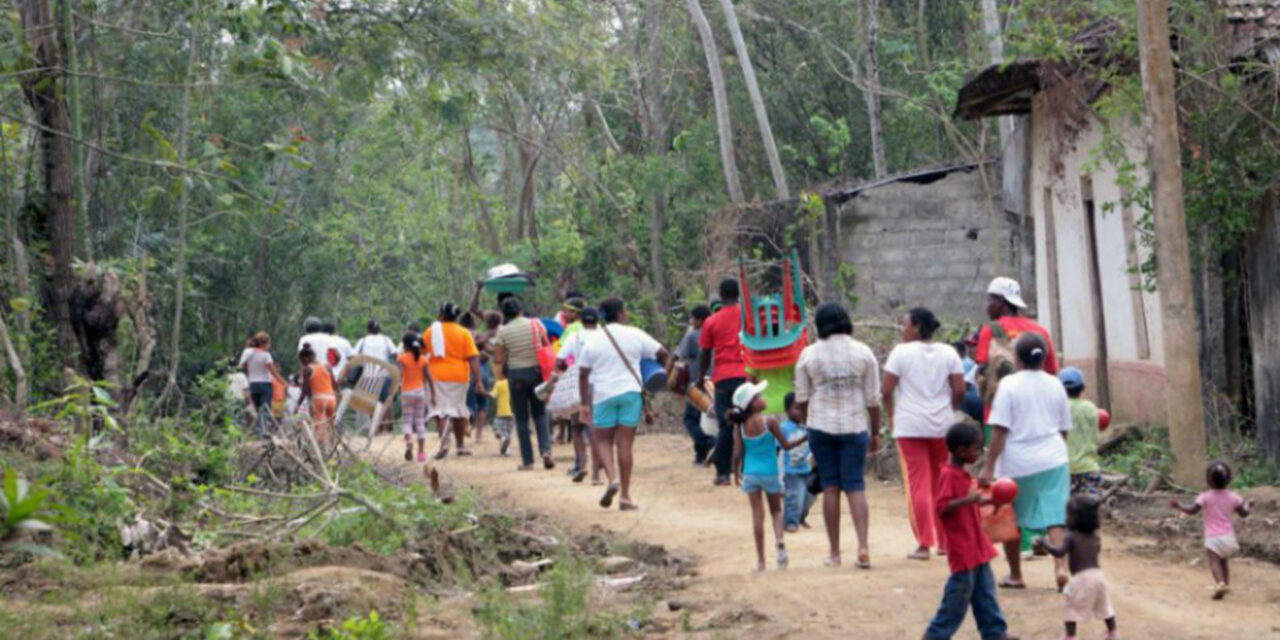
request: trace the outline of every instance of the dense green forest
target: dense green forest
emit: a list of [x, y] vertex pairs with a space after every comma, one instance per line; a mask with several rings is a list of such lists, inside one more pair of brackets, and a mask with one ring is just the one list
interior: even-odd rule
[[[991, 62], [991, 42], [999, 37], [1007, 60], [1031, 55], [1068, 63], [1080, 57], [1069, 36], [1105, 16], [1122, 25], [1096, 71], [1114, 87], [1094, 108], [1136, 119], [1142, 110], [1133, 2], [898, 0], [668, 0], [256, 0], [250, 1], [20, 0], [0, 21], [0, 196], [5, 216], [3, 319], [34, 398], [60, 391], [62, 364], [110, 378], [119, 387], [149, 369], [156, 394], [170, 378], [181, 390], [260, 329], [289, 345], [307, 314], [335, 319], [346, 334], [357, 334], [371, 315], [394, 327], [429, 314], [441, 300], [467, 302], [474, 280], [490, 265], [510, 261], [540, 274], [542, 303], [571, 286], [594, 295], [619, 292], [660, 332], [706, 292], [704, 231], [711, 214], [735, 203], [799, 196], [834, 180], [860, 180], [925, 166], [994, 157], [999, 151], [995, 121], [961, 122], [951, 116], [963, 78]], [[1274, 84], [1245, 82], [1252, 72], [1229, 65], [1228, 39], [1219, 37], [1228, 3], [1179, 0], [1171, 12], [1178, 43], [1188, 206], [1199, 266], [1231, 255], [1250, 228], [1254, 202], [1273, 181], [1277, 161]], [[119, 319], [117, 356], [102, 364], [79, 360], [67, 309], [86, 275], [113, 293], [102, 298]], [[6, 396], [14, 396], [14, 366], [7, 366]]]

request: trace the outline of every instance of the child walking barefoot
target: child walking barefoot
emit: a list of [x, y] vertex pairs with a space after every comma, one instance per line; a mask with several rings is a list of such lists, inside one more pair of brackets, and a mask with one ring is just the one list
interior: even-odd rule
[[757, 561], [752, 573], [763, 572], [766, 567], [764, 541], [764, 503], [767, 498], [776, 541], [778, 568], [786, 568], [789, 562], [784, 539], [784, 521], [782, 511], [782, 488], [778, 467], [777, 448], [792, 449], [807, 441], [807, 435], [789, 442], [781, 432], [779, 422], [774, 418], [766, 419], [762, 414], [767, 405], [761, 394], [767, 387], [767, 382], [747, 383], [739, 387], [733, 395], [733, 406], [726, 415], [735, 426], [734, 432], [733, 469], [735, 484], [739, 484], [748, 497], [752, 512]]
[[1056, 558], [1067, 557], [1071, 578], [1063, 592], [1065, 596], [1065, 640], [1075, 640], [1078, 623], [1101, 619], [1105, 621], [1107, 632], [1104, 640], [1118, 640], [1115, 613], [1111, 605], [1107, 591], [1107, 584], [1100, 568], [1099, 557], [1101, 549], [1100, 524], [1097, 499], [1087, 495], [1072, 497], [1068, 504], [1067, 513], [1067, 534], [1061, 545], [1054, 545], [1041, 536], [1033, 542], [1036, 548], [1047, 552]]
[[935, 492], [938, 514], [947, 543], [947, 558], [951, 576], [947, 582], [939, 609], [924, 634], [924, 640], [950, 640], [965, 620], [967, 610], [972, 609], [981, 637], [987, 640], [1018, 640], [1007, 634], [1007, 624], [997, 601], [995, 578], [989, 563], [998, 555], [983, 528], [979, 507], [991, 502], [974, 489], [974, 480], [965, 468], [981, 458], [983, 436], [978, 427], [965, 423], [958, 423], [949, 428], [945, 440], [951, 457], [939, 476]]
[[1192, 504], [1184, 504], [1175, 499], [1171, 501], [1171, 506], [1189, 515], [1204, 514], [1204, 544], [1209, 564], [1215, 583], [1213, 596], [1215, 600], [1224, 598], [1230, 589], [1229, 559], [1239, 552], [1239, 545], [1234, 532], [1233, 514], [1248, 518], [1253, 508], [1252, 502], [1245, 502], [1242, 497], [1228, 489], [1232, 476], [1232, 469], [1224, 461], [1215, 461], [1209, 465], [1206, 471], [1206, 478], [1209, 489], [1199, 495]]

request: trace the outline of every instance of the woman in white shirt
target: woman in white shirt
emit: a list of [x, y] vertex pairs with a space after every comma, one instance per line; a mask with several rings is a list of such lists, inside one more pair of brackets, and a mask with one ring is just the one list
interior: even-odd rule
[[823, 517], [831, 552], [825, 564], [830, 567], [840, 567], [840, 493], [845, 494], [854, 523], [859, 545], [857, 567], [864, 569], [870, 568], [868, 540], [869, 509], [865, 494], [865, 466], [867, 455], [879, 449], [880, 413], [880, 388], [879, 365], [869, 346], [852, 338], [853, 326], [847, 311], [837, 303], [825, 303], [815, 311], [815, 323], [820, 340], [804, 349], [798, 359], [794, 373], [795, 406], [800, 413], [800, 422], [807, 426], [811, 452], [817, 465], [823, 496]]
[[[1065, 536], [1066, 507], [1070, 488], [1069, 460], [1066, 438], [1072, 424], [1066, 391], [1057, 377], [1045, 372], [1043, 368], [1048, 350], [1043, 338], [1037, 334], [1028, 332], [1017, 339], [1015, 349], [1021, 370], [1000, 380], [988, 421], [992, 428], [990, 447], [978, 482], [988, 487], [996, 476], [1013, 478], [1019, 488], [1013, 507], [1020, 529], [1047, 529], [1052, 543], [1060, 546]], [[1021, 573], [1020, 540], [1004, 543], [1011, 574], [1000, 582], [1000, 587], [1022, 589], [1026, 586]], [[1055, 558], [1055, 574], [1060, 590], [1069, 580], [1064, 558]]]
[[949, 344], [933, 342], [933, 337], [941, 324], [930, 310], [918, 307], [911, 310], [900, 319], [901, 343], [892, 350], [885, 365], [883, 388], [883, 406], [890, 417], [892, 434], [896, 441], [907, 491], [910, 521], [919, 547], [907, 557], [916, 560], [929, 560], [933, 546], [945, 551], [945, 542], [940, 520], [936, 515], [934, 490], [949, 455], [944, 436], [954, 420], [954, 412], [963, 402], [965, 387], [962, 362], [957, 352]]
[[641, 417], [645, 410], [642, 386], [639, 379], [641, 359], [656, 358], [665, 366], [669, 355], [663, 346], [641, 329], [625, 325], [628, 319], [623, 302], [620, 298], [608, 298], [601, 303], [602, 324], [599, 332], [584, 345], [578, 358], [579, 374], [578, 386], [582, 405], [582, 422], [592, 424], [592, 442], [595, 458], [601, 461], [609, 481], [609, 486], [599, 502], [601, 507], [609, 508], [617, 494], [620, 509], [625, 511], [638, 509], [630, 493], [634, 440]]
[[260, 433], [265, 436], [267, 432], [267, 422], [271, 412], [271, 406], [274, 395], [273, 379], [283, 386], [288, 386], [275, 364], [270, 352], [271, 340], [267, 332], [259, 332], [250, 339], [240, 358], [238, 367], [246, 372], [249, 385], [249, 393]]

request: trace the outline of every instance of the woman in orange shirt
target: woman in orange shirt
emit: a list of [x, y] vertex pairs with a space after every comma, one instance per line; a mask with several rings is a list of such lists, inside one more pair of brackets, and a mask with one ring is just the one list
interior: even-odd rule
[[310, 413], [318, 444], [324, 448], [329, 444], [330, 433], [337, 406], [335, 388], [333, 377], [328, 368], [316, 361], [316, 354], [310, 343], [304, 343], [299, 355], [302, 368], [301, 401], [309, 401]]
[[402, 388], [401, 395], [402, 415], [405, 449], [404, 459], [409, 462], [414, 458], [411, 437], [416, 433], [417, 439], [417, 461], [425, 462], [426, 412], [428, 404], [428, 388], [434, 396], [434, 387], [426, 359], [422, 353], [423, 344], [417, 333], [409, 332], [402, 337], [402, 351], [396, 360], [401, 372]]
[[[429, 355], [428, 363], [433, 392], [431, 418], [448, 422], [454, 436], [460, 456], [471, 455], [464, 445], [465, 435], [469, 427], [470, 413], [466, 400], [469, 386], [474, 385], [477, 395], [487, 394], [480, 376], [479, 353], [471, 333], [456, 322], [463, 311], [455, 303], [446, 303], [441, 306], [437, 319], [423, 336], [423, 343], [427, 346]], [[440, 460], [449, 454], [449, 431], [442, 431], [441, 445], [435, 457]]]

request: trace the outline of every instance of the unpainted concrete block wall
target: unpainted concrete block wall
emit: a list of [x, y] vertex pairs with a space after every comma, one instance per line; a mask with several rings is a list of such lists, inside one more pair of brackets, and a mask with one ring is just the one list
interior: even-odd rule
[[[965, 322], [975, 324], [985, 320], [985, 290], [991, 278], [1004, 274], [1018, 279], [1022, 275], [1021, 242], [1015, 217], [1005, 213], [1000, 198], [999, 170], [987, 172], [994, 192], [992, 205], [988, 208], [979, 169], [957, 171], [929, 184], [899, 182], [864, 191], [839, 206], [841, 260], [855, 269], [856, 316], [863, 319], [889, 320], [915, 306], [926, 306], [952, 327]], [[1030, 282], [1023, 282], [1024, 291], [1030, 292]]]

